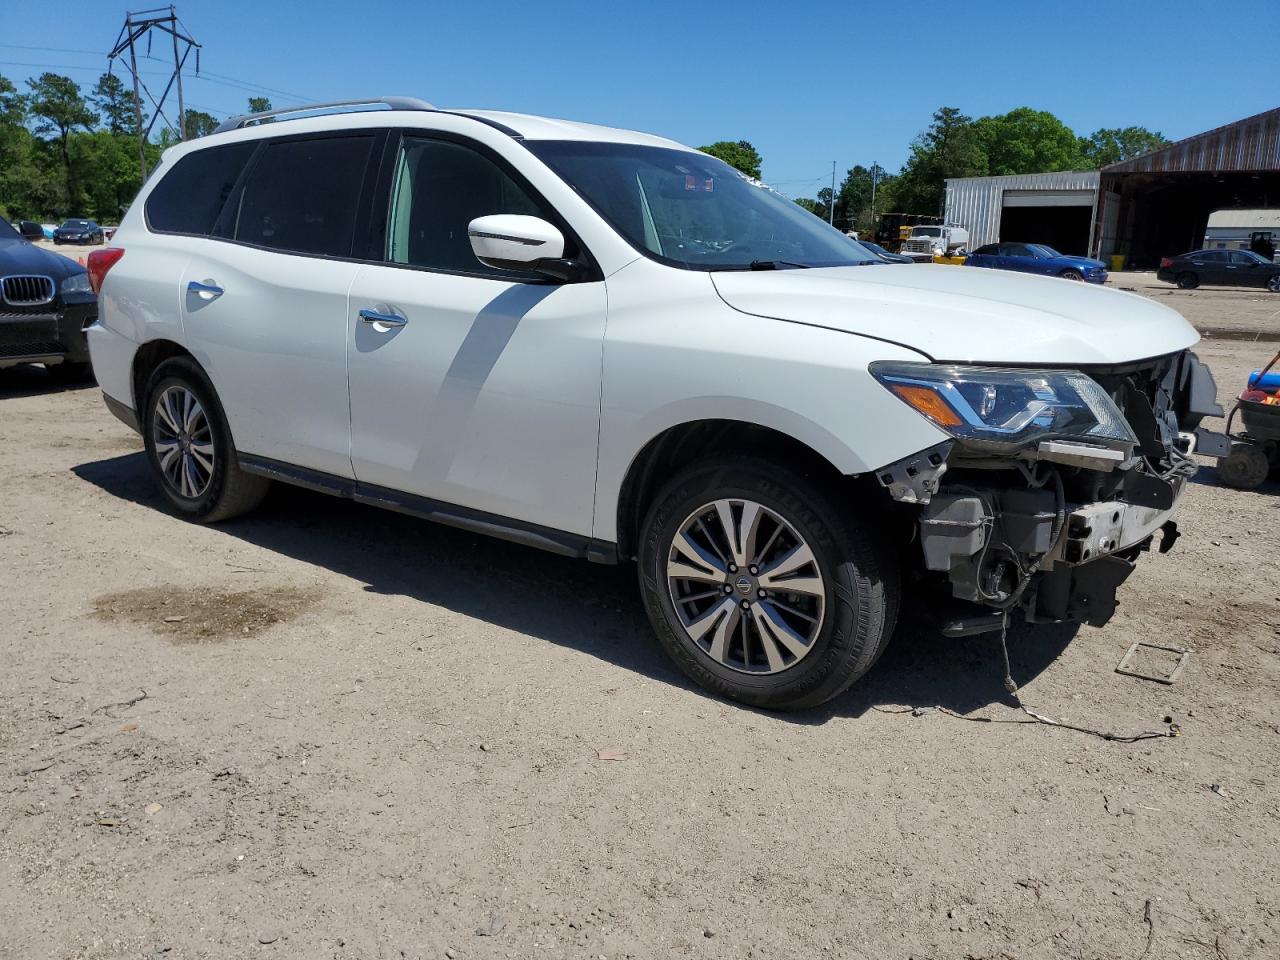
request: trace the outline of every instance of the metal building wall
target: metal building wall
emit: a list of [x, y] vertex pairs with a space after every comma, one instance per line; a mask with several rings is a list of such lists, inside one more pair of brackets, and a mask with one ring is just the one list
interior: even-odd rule
[[945, 201], [945, 218], [947, 223], [967, 227], [970, 237], [968, 248], [972, 250], [982, 245], [998, 241], [1005, 191], [1097, 191], [1100, 178], [1098, 171], [1062, 171], [1049, 173], [991, 177], [951, 178], [946, 180]]
[[1142, 172], [1165, 173], [1241, 171], [1259, 172], [1280, 170], [1280, 107], [1188, 138], [1151, 153], [1114, 164], [1106, 168], [1107, 173], [1135, 173]]

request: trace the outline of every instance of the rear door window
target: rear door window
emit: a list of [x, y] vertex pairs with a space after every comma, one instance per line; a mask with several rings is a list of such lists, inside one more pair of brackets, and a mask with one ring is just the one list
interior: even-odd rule
[[287, 252], [334, 257], [350, 257], [359, 207], [375, 138], [373, 134], [274, 141], [267, 144], [249, 172], [234, 227], [235, 241]]
[[257, 142], [245, 142], [199, 150], [182, 157], [156, 186], [147, 199], [145, 213], [149, 228], [155, 232], [206, 236], [210, 234], [219, 215], [249, 159], [257, 146]]

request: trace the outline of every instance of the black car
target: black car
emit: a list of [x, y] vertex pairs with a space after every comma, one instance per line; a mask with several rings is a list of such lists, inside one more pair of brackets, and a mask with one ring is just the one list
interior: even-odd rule
[[94, 221], [82, 219], [68, 219], [54, 231], [54, 243], [100, 244], [105, 242], [105, 234], [103, 228]]
[[1280, 294], [1280, 266], [1249, 250], [1214, 249], [1193, 251], [1175, 257], [1162, 259], [1157, 274], [1158, 279], [1175, 284], [1181, 289], [1194, 289], [1202, 284], [1262, 287]]
[[891, 252], [876, 243], [864, 240], [859, 240], [858, 242], [885, 261], [891, 263], [912, 263], [916, 262], [912, 258]]
[[55, 377], [68, 381], [88, 378], [92, 374], [84, 330], [97, 317], [97, 299], [90, 286], [85, 268], [63, 256], [35, 246], [24, 238], [4, 219], [0, 217], [0, 368], [29, 363], [44, 363]]

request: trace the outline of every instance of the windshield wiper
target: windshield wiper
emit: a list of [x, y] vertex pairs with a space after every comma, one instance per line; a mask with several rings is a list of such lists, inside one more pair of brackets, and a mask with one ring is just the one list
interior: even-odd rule
[[792, 269], [808, 269], [810, 265], [801, 263], [783, 260], [754, 260], [749, 265], [749, 269], [754, 271], [765, 270]]

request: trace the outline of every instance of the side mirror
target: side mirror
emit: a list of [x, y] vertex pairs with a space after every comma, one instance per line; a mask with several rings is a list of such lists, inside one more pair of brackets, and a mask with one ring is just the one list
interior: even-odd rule
[[564, 259], [564, 236], [554, 225], [540, 218], [522, 215], [502, 214], [479, 217], [468, 224], [468, 235], [474, 255], [484, 264], [499, 269], [538, 272], [557, 279], [567, 281], [577, 279], [582, 273], [581, 263]]
[[44, 232], [42, 226], [35, 222], [28, 220], [21, 220], [19, 223], [19, 231], [22, 237], [29, 241], [41, 240], [44, 239]]

